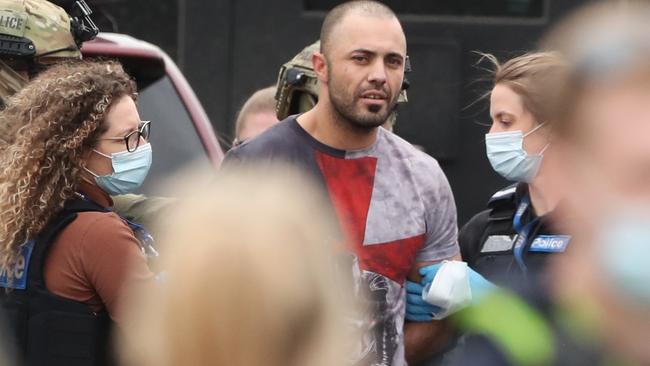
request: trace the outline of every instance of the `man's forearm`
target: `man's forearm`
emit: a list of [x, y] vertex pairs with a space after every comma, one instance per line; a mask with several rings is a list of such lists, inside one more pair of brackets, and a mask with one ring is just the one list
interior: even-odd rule
[[447, 320], [440, 320], [439, 321], [423, 322], [406, 322], [404, 327], [405, 349], [405, 353], [406, 359], [409, 365], [415, 365], [420, 362], [427, 360], [437, 353], [444, 349], [450, 340], [452, 333]]

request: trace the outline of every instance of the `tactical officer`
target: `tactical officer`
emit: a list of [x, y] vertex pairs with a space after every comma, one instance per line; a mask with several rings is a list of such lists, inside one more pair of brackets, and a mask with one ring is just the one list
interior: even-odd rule
[[[92, 12], [83, 0], [73, 1], [70, 15], [63, 9], [47, 1], [41, 0], [0, 0], [0, 97], [3, 103], [7, 98], [23, 88], [30, 79], [46, 66], [62, 60], [75, 59], [81, 59], [80, 47], [83, 42], [93, 39], [98, 33], [98, 29], [90, 18]], [[3, 140], [7, 138], [6, 129], [10, 126], [0, 126], [2, 132], [0, 136]]]
[[[314, 52], [319, 52], [320, 48], [320, 39], [302, 50], [289, 61], [282, 66], [280, 70], [276, 87], [276, 110], [278, 119], [282, 120], [291, 115], [303, 113], [313, 108], [316, 104], [318, 100], [319, 90], [318, 79], [314, 71], [311, 59]], [[404, 103], [408, 102], [407, 94], [407, 90], [410, 84], [405, 74], [401, 92], [397, 101], [398, 105]], [[397, 119], [397, 104], [382, 127], [392, 131]], [[411, 73], [411, 66], [407, 57], [407, 62], [405, 66], [405, 73]]]

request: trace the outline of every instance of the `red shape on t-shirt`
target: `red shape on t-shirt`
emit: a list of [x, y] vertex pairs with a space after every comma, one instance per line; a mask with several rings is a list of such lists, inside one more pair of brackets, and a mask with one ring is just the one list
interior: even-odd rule
[[358, 256], [361, 269], [371, 271], [385, 276], [402, 285], [414, 264], [417, 251], [422, 246], [424, 239], [424, 234], [412, 237], [379, 244], [363, 245], [368, 212], [371, 201], [377, 163], [377, 157], [365, 157], [354, 159], [338, 158], [316, 151], [316, 160], [324, 177], [332, 201], [338, 216], [340, 224], [347, 237], [347, 243]]

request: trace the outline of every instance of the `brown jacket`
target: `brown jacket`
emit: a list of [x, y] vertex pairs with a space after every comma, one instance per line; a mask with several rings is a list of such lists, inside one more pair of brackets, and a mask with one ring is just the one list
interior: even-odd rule
[[[153, 274], [150, 270], [131, 229], [118, 215], [112, 212], [81, 212], [73, 222], [66, 226], [52, 244], [44, 268], [44, 277], [47, 289], [58, 296], [86, 303], [95, 312], [106, 310], [111, 318], [118, 324], [123, 323], [122, 313], [120, 307], [127, 292], [131, 291], [134, 287], [149, 286], [153, 285]], [[82, 183], [79, 191], [96, 203], [104, 207], [110, 207], [113, 203], [110, 197], [98, 187], [87, 183]]]

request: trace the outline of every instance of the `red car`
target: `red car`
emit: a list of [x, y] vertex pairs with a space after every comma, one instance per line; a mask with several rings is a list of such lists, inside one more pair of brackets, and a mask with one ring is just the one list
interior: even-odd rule
[[151, 141], [154, 155], [153, 164], [148, 177], [140, 191], [144, 193], [152, 193], [152, 187], [181, 168], [193, 163], [218, 167], [223, 158], [224, 154], [208, 117], [192, 89], [176, 65], [166, 53], [156, 46], [127, 35], [111, 33], [100, 33], [97, 38], [83, 44], [82, 51], [84, 57], [103, 57], [117, 59], [122, 62], [126, 70], [137, 82], [139, 91], [138, 107], [142, 120], [152, 120]]

